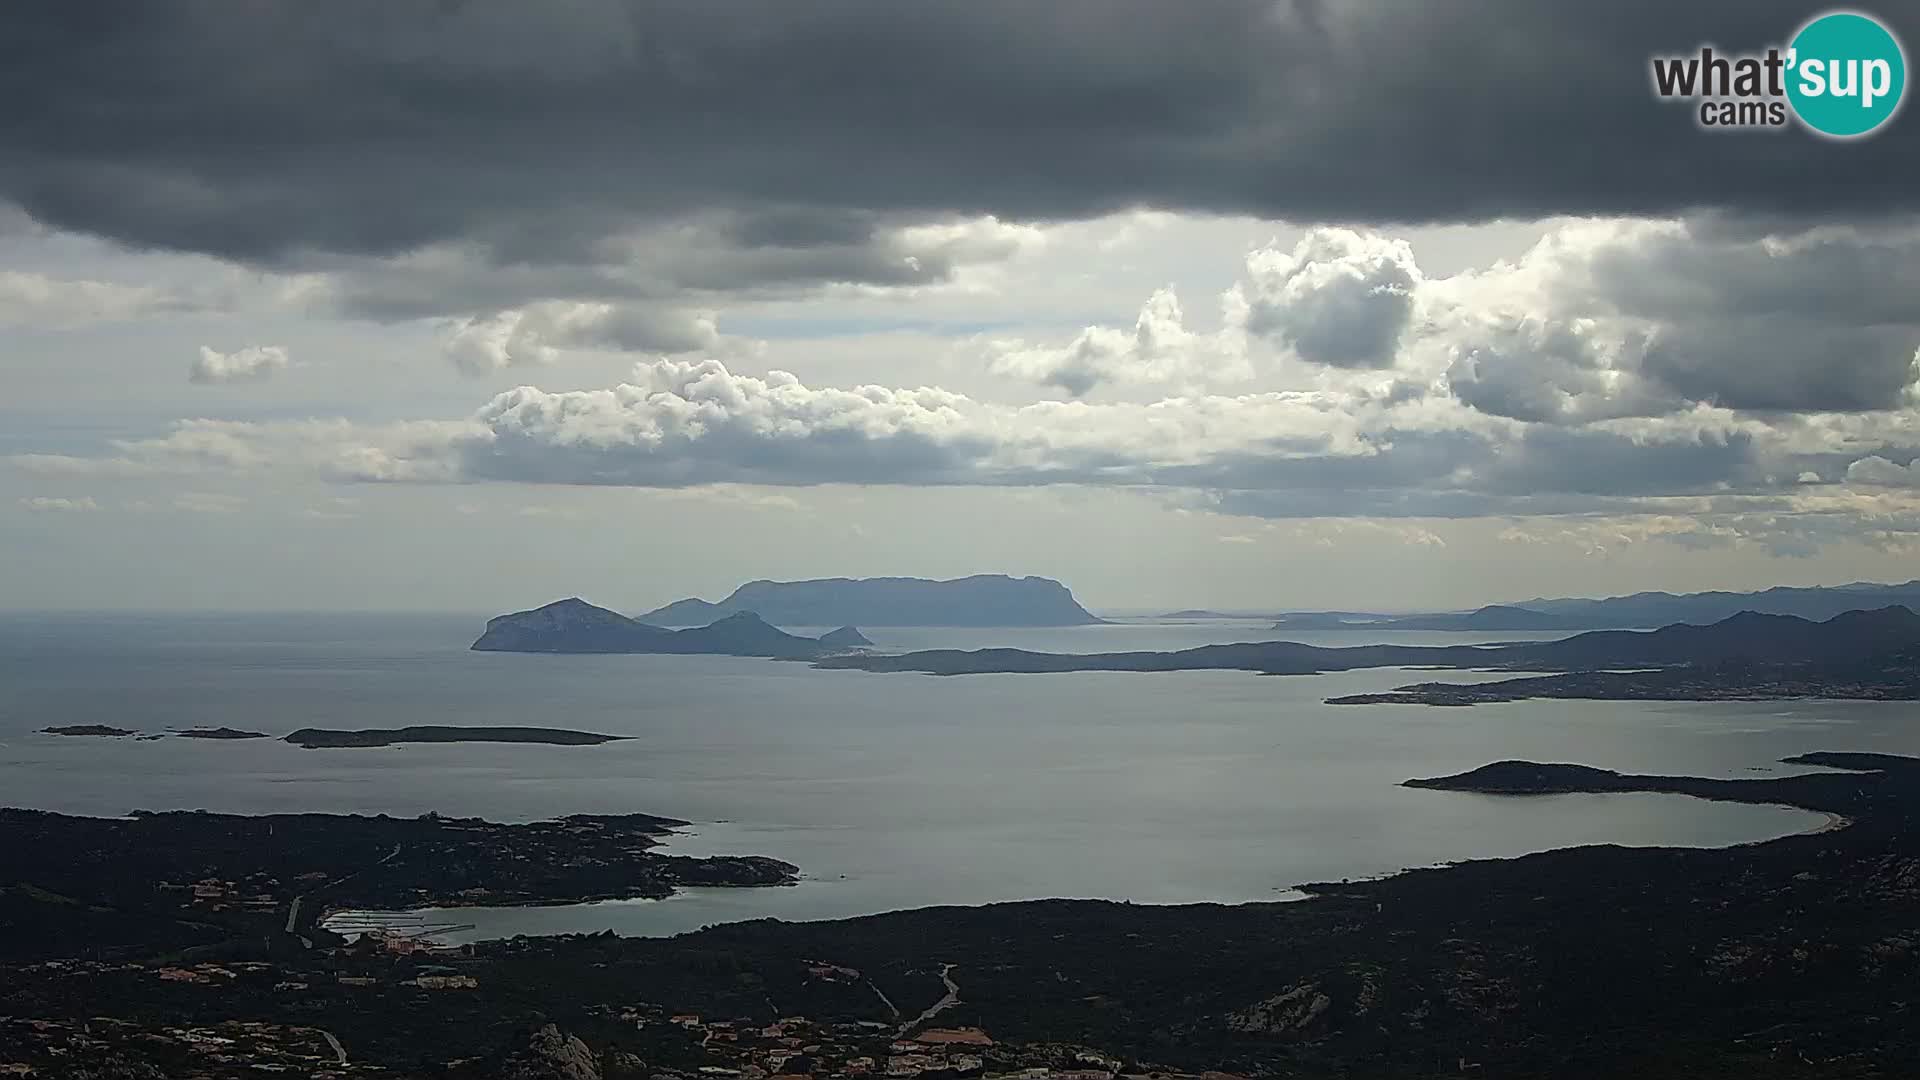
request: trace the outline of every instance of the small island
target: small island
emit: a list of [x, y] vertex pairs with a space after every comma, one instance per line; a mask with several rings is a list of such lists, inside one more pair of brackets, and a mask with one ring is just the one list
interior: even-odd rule
[[137, 731], [98, 724], [51, 726], [40, 729], [40, 733], [62, 736], [79, 737], [124, 737], [136, 735]]
[[304, 728], [286, 735], [283, 741], [305, 748], [369, 748], [411, 743], [464, 743], [469, 742], [518, 743], [573, 746], [594, 745], [623, 740], [629, 737], [559, 729], [524, 727], [506, 727], [411, 726], [399, 728], [351, 730]]
[[[635, 620], [575, 597], [490, 619], [481, 635], [469, 648], [474, 651], [535, 653], [723, 655], [793, 660], [814, 659], [844, 651], [844, 644], [785, 633], [752, 611], [737, 611], [695, 628], [675, 630]], [[859, 632], [850, 625], [833, 632], [844, 639]]]
[[1888, 808], [1898, 806], [1904, 814], [1920, 796], [1920, 759], [1871, 752], [1814, 752], [1782, 758], [1784, 764], [1811, 766], [1831, 771], [1756, 779], [1734, 779], [1629, 774], [1577, 764], [1509, 760], [1496, 762], [1450, 776], [1408, 779], [1401, 786], [1429, 790], [1508, 796], [1644, 793], [1678, 794], [1715, 801], [1791, 806], [1846, 818], [1869, 814], [1885, 818]]
[[219, 740], [245, 740], [271, 738], [265, 733], [222, 726], [211, 728], [192, 728], [171, 733], [178, 737]]

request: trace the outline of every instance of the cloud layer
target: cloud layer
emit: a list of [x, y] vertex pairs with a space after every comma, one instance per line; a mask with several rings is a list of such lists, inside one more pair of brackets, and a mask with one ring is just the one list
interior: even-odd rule
[[[300, 470], [334, 480], [688, 487], [711, 484], [1098, 485], [1148, 488], [1229, 513], [1268, 518], [1717, 513], [1792, 515], [1872, 512], [1895, 533], [1920, 448], [1920, 310], [1900, 300], [1920, 264], [1920, 224], [1738, 231], [1719, 219], [1573, 221], [1552, 230], [1520, 258], [1441, 277], [1424, 273], [1408, 244], [1372, 230], [1316, 229], [1285, 250], [1255, 249], [1222, 299], [1218, 330], [1193, 329], [1171, 289], [1151, 295], [1131, 328], [1090, 326], [1060, 345], [996, 342], [992, 366], [1051, 388], [1067, 400], [999, 403], [935, 387], [814, 387], [791, 373], [741, 374], [714, 357], [643, 361], [627, 381], [602, 389], [551, 391], [525, 385], [496, 395], [464, 419], [405, 423], [184, 421], [163, 436], [119, 441], [103, 456], [18, 455], [14, 464], [41, 473]], [[633, 331], [663, 351], [712, 345], [712, 324], [664, 328], [607, 305], [548, 305], [457, 328], [449, 342], [481, 370], [545, 361], [544, 351]], [[284, 351], [259, 348], [202, 357], [218, 378], [239, 377], [285, 364]], [[1144, 401], [1102, 397], [1105, 387], [1170, 385], [1179, 395]], [[1249, 380], [1276, 388], [1223, 392]]]
[[[134, 4], [105, 19], [69, 5], [31, 4], [10, 9], [0, 47], [0, 131], [10, 148], [0, 192], [44, 223], [126, 241], [272, 263], [321, 252], [392, 256], [454, 241], [480, 245], [502, 262], [584, 263], [606, 238], [720, 207], [734, 214], [735, 250], [870, 251], [877, 220], [992, 214], [1022, 220], [1088, 217], [1131, 205], [1309, 220], [1450, 221], [1563, 213], [1668, 213], [1705, 207], [1824, 216], [1915, 209], [1913, 125], [1843, 150], [1803, 136], [1708, 138], [1648, 93], [1647, 57], [1711, 41], [1736, 52], [1783, 41], [1808, 13], [1788, 0], [1614, 3], [1603, 20], [1579, 4], [1380, 5], [1350, 0], [1230, 0], [1199, 11], [1152, 2], [986, 0], [930, 11], [873, 0], [801, 5], [754, 0], [726, 10], [610, 0], [537, 8], [496, 0], [426, 7], [350, 0], [323, 9], [282, 0], [234, 12], [199, 4]], [[1920, 38], [1911, 11], [1882, 11], [1911, 40]]]

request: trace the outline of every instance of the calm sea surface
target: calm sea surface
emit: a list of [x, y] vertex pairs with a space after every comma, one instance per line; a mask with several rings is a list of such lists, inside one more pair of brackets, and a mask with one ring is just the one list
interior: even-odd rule
[[[1398, 781], [1518, 757], [1633, 770], [1745, 777], [1787, 770], [1778, 757], [1818, 749], [1920, 753], [1920, 710], [1910, 703], [1692, 703], [1528, 702], [1460, 709], [1324, 706], [1321, 699], [1431, 677], [1399, 670], [1272, 678], [1232, 672], [929, 676], [815, 670], [799, 664], [717, 657], [505, 655], [467, 652], [482, 616], [50, 616], [0, 615], [0, 803], [96, 815], [147, 809], [449, 813], [520, 821], [573, 812], [654, 812], [696, 822], [668, 851], [770, 854], [801, 866], [807, 880], [793, 889], [693, 890], [669, 900], [510, 910], [463, 909], [448, 918], [477, 924], [470, 936], [605, 929], [657, 935], [745, 917], [827, 918], [924, 905], [1065, 896], [1167, 902], [1275, 899], [1296, 883], [1374, 875], [1412, 866], [1590, 843], [1717, 845], [1758, 840], [1819, 825], [1805, 812], [1648, 795], [1509, 799], [1400, 789]], [[222, 725], [282, 734], [302, 726], [383, 727], [417, 724], [559, 726], [634, 737], [595, 748], [474, 744], [307, 751], [277, 741], [127, 740], [43, 736], [36, 728], [79, 722], [155, 730]], [[1268, 637], [1263, 624], [1214, 622], [1026, 630], [870, 629], [883, 648], [1012, 646], [1063, 651], [1161, 649]], [[1500, 635], [1287, 634], [1330, 644], [1491, 640]]]

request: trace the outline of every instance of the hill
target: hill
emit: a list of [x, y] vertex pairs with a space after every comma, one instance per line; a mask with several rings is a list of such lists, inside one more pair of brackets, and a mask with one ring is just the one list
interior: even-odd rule
[[1819, 623], [1795, 616], [1744, 611], [1706, 626], [1682, 623], [1651, 631], [1617, 630], [1592, 631], [1555, 642], [1515, 646], [1507, 650], [1508, 659], [1560, 670], [1717, 664], [1732, 661], [1761, 662], [1832, 662], [1857, 658], [1920, 641], [1920, 616], [1906, 607], [1892, 606], [1873, 610], [1847, 611]]
[[764, 580], [745, 583], [718, 604], [695, 598], [680, 600], [639, 616], [639, 622], [659, 626], [701, 626], [728, 615], [750, 610], [772, 624], [788, 626], [958, 626], [991, 627], [1087, 625], [1103, 622], [1081, 606], [1062, 583], [1048, 578], [977, 575], [949, 580], [893, 577], [856, 579], [840, 578], [779, 582]]
[[849, 625], [840, 627], [823, 635], [818, 639], [822, 644], [839, 648], [865, 648], [874, 646], [874, 642], [869, 639], [854, 626]]
[[785, 633], [751, 612], [737, 612], [696, 628], [674, 630], [643, 623], [574, 597], [533, 609], [495, 617], [470, 648], [475, 651], [597, 654], [710, 654], [789, 659], [807, 659], [823, 656], [843, 646]]
[[635, 653], [676, 651], [668, 647], [674, 632], [657, 626], [647, 625], [575, 597], [551, 603], [538, 608], [498, 616], [488, 621], [485, 631], [470, 648], [479, 651], [598, 653]]

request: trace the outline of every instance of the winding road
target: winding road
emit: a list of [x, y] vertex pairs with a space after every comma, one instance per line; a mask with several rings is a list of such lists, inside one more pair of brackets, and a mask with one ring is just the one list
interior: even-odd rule
[[925, 1024], [941, 1012], [959, 1003], [959, 986], [949, 975], [955, 966], [949, 963], [941, 966], [940, 977], [947, 991], [943, 997], [925, 1010], [917, 1017], [903, 1024], [896, 1033], [896, 1037], [904, 1036], [912, 1030]]

